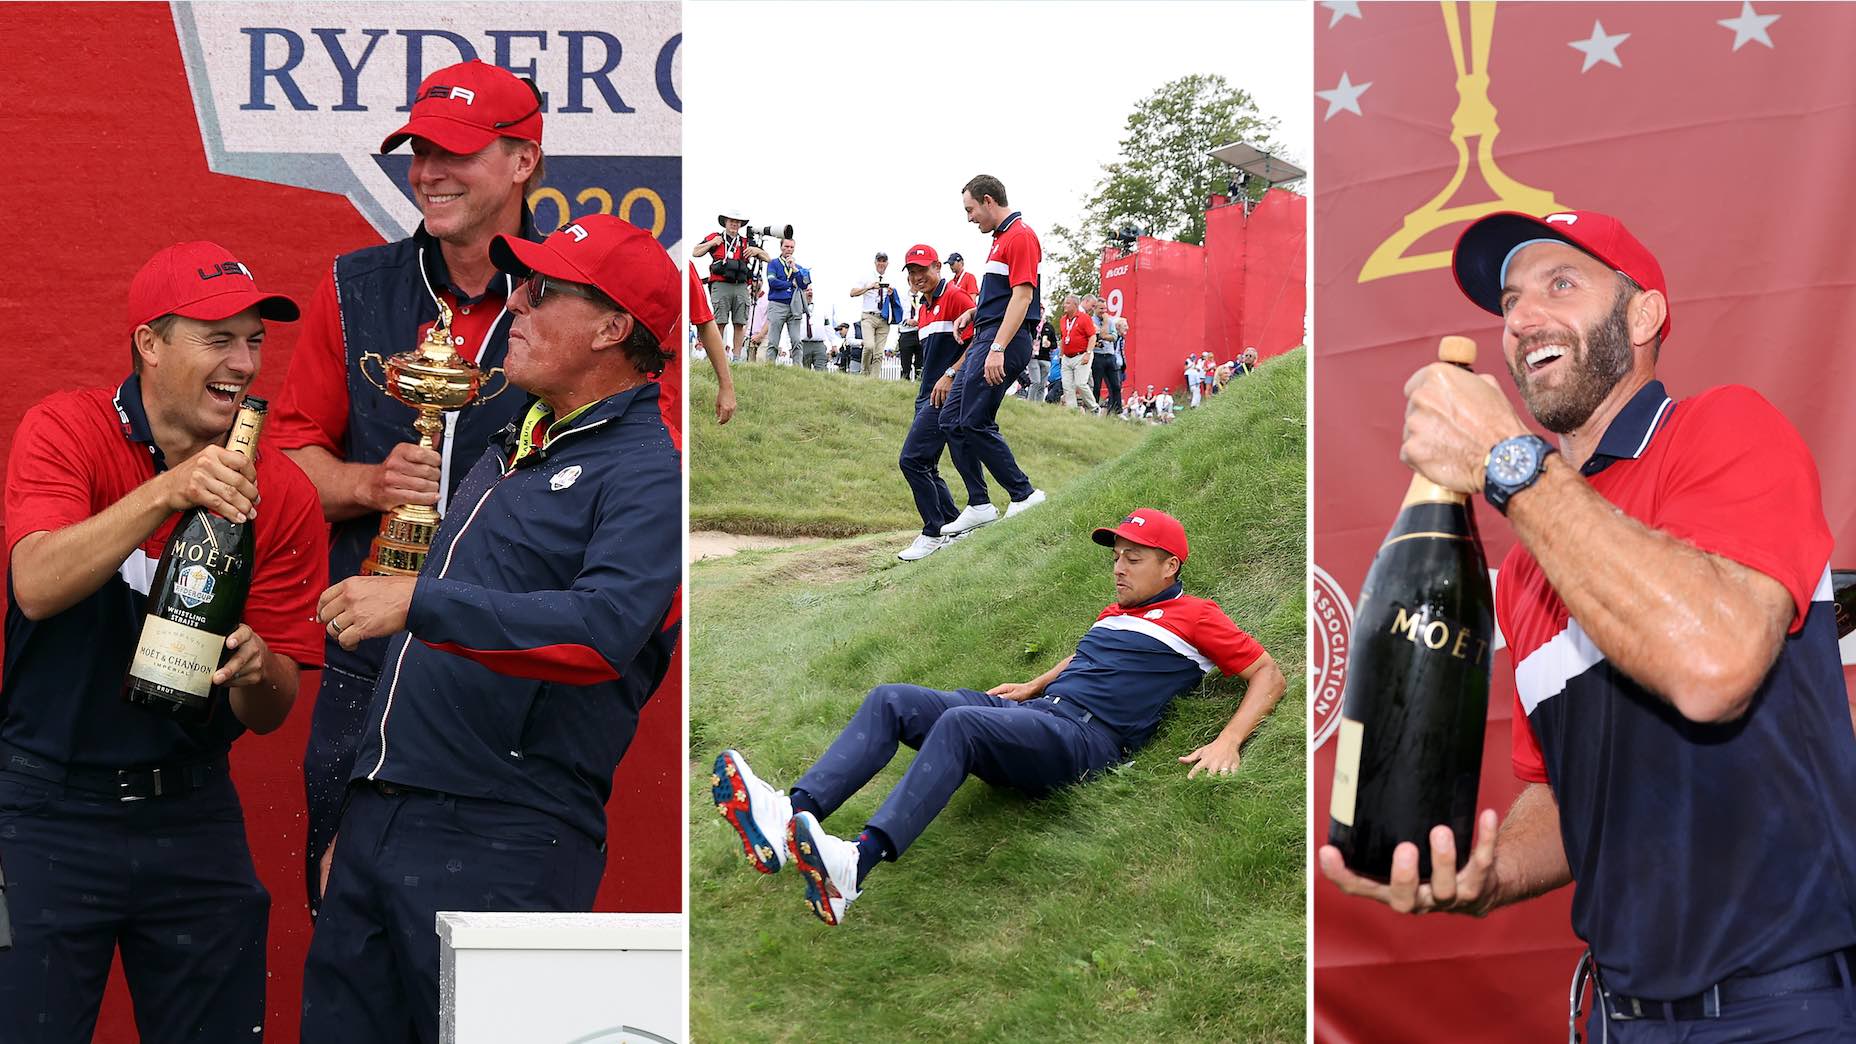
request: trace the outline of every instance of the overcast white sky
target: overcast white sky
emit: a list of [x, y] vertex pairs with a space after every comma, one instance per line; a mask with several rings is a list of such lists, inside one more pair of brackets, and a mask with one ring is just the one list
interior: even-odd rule
[[988, 240], [961, 213], [960, 188], [975, 173], [993, 173], [1046, 244], [1046, 277], [1053, 275], [1051, 225], [1075, 223], [1104, 163], [1116, 158], [1126, 119], [1136, 102], [1175, 77], [1214, 72], [1251, 94], [1264, 116], [1277, 118], [1285, 157], [1307, 168], [1313, 152], [1312, 7], [1302, 3], [873, 3], [749, 3], [691, 0], [684, 5], [684, 251], [715, 227], [718, 210], [740, 206], [754, 224], [791, 223], [797, 230], [795, 258], [814, 272], [817, 302], [855, 320], [858, 308], [847, 292], [868, 275], [875, 250], [887, 250], [898, 283], [902, 253], [919, 241], [983, 264]]

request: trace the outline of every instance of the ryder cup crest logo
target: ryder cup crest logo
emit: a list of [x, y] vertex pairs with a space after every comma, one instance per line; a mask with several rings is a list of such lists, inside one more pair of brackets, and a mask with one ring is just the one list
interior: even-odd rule
[[211, 572], [199, 565], [190, 565], [181, 569], [174, 584], [174, 592], [179, 600], [186, 608], [194, 609], [213, 600], [215, 584], [215, 580]]
[[546, 234], [594, 213], [616, 215], [648, 231], [673, 252], [681, 237], [680, 6], [639, 1], [509, 4], [173, 3], [171, 10], [209, 168], [218, 173], [345, 196], [384, 240], [408, 237], [422, 218], [409, 184], [410, 145], [379, 156], [381, 141], [408, 121], [415, 100], [469, 122], [495, 123], [516, 115], [486, 112], [489, 92], [449, 82], [419, 87], [437, 69], [476, 59], [532, 81], [541, 96], [545, 180], [530, 187], [527, 201], [538, 231]]
[[559, 491], [569, 488], [575, 483], [582, 473], [581, 465], [571, 465], [554, 474], [549, 481], [550, 490]]
[[1308, 633], [1311, 646], [1311, 668], [1310, 701], [1312, 749], [1318, 748], [1338, 729], [1343, 702], [1345, 674], [1355, 610], [1341, 586], [1320, 566], [1311, 564], [1311, 593], [1308, 616]]

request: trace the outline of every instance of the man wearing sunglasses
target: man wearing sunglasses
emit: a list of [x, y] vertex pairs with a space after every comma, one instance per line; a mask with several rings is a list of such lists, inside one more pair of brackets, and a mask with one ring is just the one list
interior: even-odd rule
[[654, 375], [680, 346], [681, 281], [675, 262], [649, 234], [612, 216], [589, 216], [559, 230], [541, 244], [499, 235], [489, 249], [499, 268], [517, 278], [506, 369], [510, 382], [532, 396], [467, 474], [418, 578], [363, 576], [346, 579], [323, 593], [317, 616], [345, 649], [390, 636], [386, 662], [361, 738], [322, 909], [304, 972], [303, 1041], [436, 1041], [439, 946], [432, 926], [438, 910], [584, 911], [591, 908], [605, 864], [606, 814], [614, 767], [629, 745], [641, 710], [666, 673], [680, 628], [675, 595], [682, 561], [680, 460], [660, 412]]
[[[359, 366], [364, 353], [388, 356], [413, 348], [437, 319], [439, 299], [451, 309], [453, 346], [487, 372], [504, 365], [509, 333], [511, 276], [496, 270], [488, 245], [500, 233], [538, 240], [524, 197], [542, 173], [540, 97], [533, 85], [500, 68], [472, 61], [439, 70], [421, 82], [408, 122], [382, 143], [383, 155], [411, 142], [409, 186], [424, 220], [410, 238], [341, 255], [305, 310], [302, 333], [267, 434], [312, 478], [330, 526], [330, 581], [356, 575], [380, 524], [380, 512], [404, 504], [436, 505], [443, 514], [477, 450], [520, 408], [517, 395], [501, 395], [446, 416], [446, 430], [438, 452], [417, 445], [412, 412], [368, 383]], [[312, 914], [317, 906], [358, 732], [386, 652], [384, 640], [347, 649], [330, 639], [303, 763], [308, 813], [306, 880]]]

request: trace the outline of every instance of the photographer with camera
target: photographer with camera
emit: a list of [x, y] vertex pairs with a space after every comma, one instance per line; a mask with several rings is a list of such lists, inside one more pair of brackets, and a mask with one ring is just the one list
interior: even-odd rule
[[862, 298], [863, 324], [863, 344], [862, 367], [865, 375], [877, 375], [887, 342], [891, 324], [900, 324], [903, 312], [899, 294], [886, 275], [888, 260], [886, 252], [878, 251], [875, 255], [873, 277], [861, 286], [852, 288], [850, 296]]
[[693, 253], [696, 258], [709, 257], [709, 275], [706, 280], [710, 301], [718, 326], [732, 326], [731, 360], [739, 361], [750, 322], [756, 261], [768, 261], [768, 255], [743, 228], [747, 223], [740, 209], [722, 211], [717, 218], [723, 232], [710, 234], [697, 244]]

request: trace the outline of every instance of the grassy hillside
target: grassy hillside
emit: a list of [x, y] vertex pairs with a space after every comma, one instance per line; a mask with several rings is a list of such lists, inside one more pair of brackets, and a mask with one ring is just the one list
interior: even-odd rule
[[[740, 412], [725, 426], [712, 422], [716, 380], [706, 363], [691, 365], [689, 446], [691, 527], [779, 535], [847, 536], [921, 525], [896, 461], [912, 417], [916, 384], [750, 363], [733, 367]], [[1065, 486], [1102, 461], [1112, 459], [1141, 440], [1139, 427], [1007, 398], [998, 421], [1021, 466], [1034, 483], [1049, 490]], [[964, 489], [945, 455], [940, 468], [959, 506], [966, 506]], [[1003, 508], [1007, 501], [1004, 491], [989, 480], [994, 501]]]
[[[1059, 490], [1045, 506], [980, 531], [915, 565], [897, 562], [895, 533], [735, 556], [695, 566], [692, 576], [691, 794], [692, 1038], [698, 1040], [1194, 1040], [1297, 1041], [1304, 1039], [1305, 696], [1304, 639], [1304, 352], [1276, 359], [1211, 403]], [[1246, 747], [1238, 776], [1189, 780], [1175, 758], [1213, 737], [1236, 709], [1243, 683], [1221, 678], [1182, 698], [1132, 766], [1037, 802], [970, 780], [902, 860], [878, 868], [841, 928], [826, 928], [807, 912], [798, 874], [756, 875], [708, 799], [708, 764], [722, 747], [740, 747], [763, 778], [785, 787], [822, 751], [871, 687], [886, 680], [976, 689], [1034, 676], [1065, 655], [1112, 594], [1108, 554], [1087, 533], [1143, 504], [1179, 515], [1192, 538], [1187, 591], [1214, 598], [1270, 651], [1289, 677], [1288, 694]], [[853, 835], [914, 756], [904, 747], [892, 765], [825, 824]], [[701, 477], [712, 490], [757, 484], [755, 469]], [[865, 502], [875, 491], [848, 481], [828, 495], [846, 506]], [[802, 375], [764, 372], [777, 386]]]

